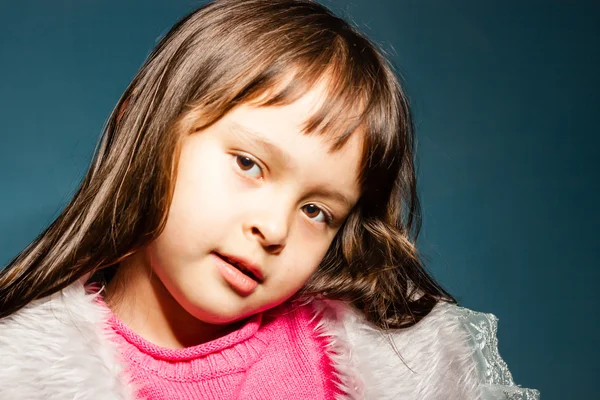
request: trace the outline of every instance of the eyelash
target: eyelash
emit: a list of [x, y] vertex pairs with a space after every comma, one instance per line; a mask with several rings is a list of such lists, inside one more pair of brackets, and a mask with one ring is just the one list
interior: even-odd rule
[[[259, 163], [252, 158], [245, 155], [236, 154], [234, 157], [236, 165], [240, 172], [244, 175], [245, 170], [242, 169], [239, 163], [239, 159], [244, 159], [249, 161], [255, 166], [259, 168], [261, 172], [261, 176], [260, 179], [262, 179], [262, 175], [263, 167], [260, 166]], [[329, 226], [333, 225], [334, 219], [332, 215], [326, 210], [314, 204], [310, 203], [302, 207], [303, 209], [309, 206], [313, 206], [317, 208], [321, 212], [323, 213], [325, 220], [324, 222]]]

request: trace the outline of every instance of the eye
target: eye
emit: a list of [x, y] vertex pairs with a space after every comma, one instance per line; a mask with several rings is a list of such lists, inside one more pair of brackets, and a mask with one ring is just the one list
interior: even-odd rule
[[303, 207], [303, 210], [308, 217], [313, 220], [317, 222], [324, 223], [328, 224], [328, 225], [332, 223], [332, 217], [325, 211], [319, 207], [313, 204], [308, 204]]
[[260, 178], [262, 175], [262, 170], [260, 166], [254, 161], [250, 158], [245, 156], [237, 155], [236, 154], [235, 159], [236, 165], [243, 174], [253, 178]]

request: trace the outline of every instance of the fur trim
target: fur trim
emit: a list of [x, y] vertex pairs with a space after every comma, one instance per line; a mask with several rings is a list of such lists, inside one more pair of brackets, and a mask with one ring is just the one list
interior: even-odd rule
[[444, 302], [438, 303], [426, 317], [413, 327], [384, 333], [364, 320], [363, 316], [342, 302], [320, 300], [313, 303], [317, 314], [321, 317], [318, 333], [326, 335], [333, 345], [331, 358], [342, 382], [341, 388], [347, 390], [347, 396], [339, 399], [371, 399], [384, 400], [389, 399], [418, 400], [539, 400], [539, 391], [526, 389], [515, 386], [507, 366], [498, 354], [496, 332], [497, 319], [494, 315], [480, 313]]
[[337, 381], [338, 389], [343, 393], [336, 396], [336, 400], [356, 400], [363, 399], [364, 385], [350, 357], [351, 351], [348, 346], [348, 342], [343, 326], [338, 318], [338, 314], [344, 312], [345, 308], [339, 303], [322, 300], [312, 302], [317, 322], [315, 331], [318, 336], [325, 339], [328, 345], [325, 350], [332, 363]]
[[[440, 399], [453, 400], [476, 399], [480, 397], [477, 390], [477, 377], [471, 352], [467, 345], [467, 332], [460, 329], [458, 321], [450, 315], [451, 307], [442, 303], [438, 304], [431, 313], [416, 326], [386, 335], [376, 328], [364, 321], [363, 317], [343, 303], [329, 301], [316, 305], [317, 310], [322, 316], [321, 323], [322, 329], [334, 337], [333, 342], [344, 342], [353, 350], [344, 352], [333, 360], [338, 371], [345, 371], [341, 378], [349, 379], [343, 387], [360, 388], [360, 393], [354, 392], [348, 398], [381, 399]], [[357, 376], [361, 376], [363, 384], [359, 386], [352, 386]]]
[[62, 291], [43, 299], [32, 302], [22, 310], [0, 321], [0, 358], [2, 365], [0, 372], [0, 399], [38, 399], [51, 400], [74, 399], [129, 400], [133, 399], [130, 385], [123, 381], [123, 372], [117, 350], [107, 338], [108, 330], [102, 328], [107, 318], [105, 311], [94, 301], [95, 295], [86, 293], [81, 282], [77, 282]]

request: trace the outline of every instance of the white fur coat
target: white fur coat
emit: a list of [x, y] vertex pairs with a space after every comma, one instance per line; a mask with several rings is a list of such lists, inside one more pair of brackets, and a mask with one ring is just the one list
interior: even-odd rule
[[[339, 302], [314, 301], [314, 305], [319, 319], [318, 333], [329, 337], [330, 346], [329, 353], [346, 394], [339, 399], [464, 400], [478, 399], [487, 400], [539, 400], [539, 391], [515, 386], [509, 370], [497, 352], [496, 317], [445, 303], [438, 304], [430, 314], [415, 326], [392, 334], [393, 342], [402, 359], [394, 352], [390, 339], [372, 327], [347, 306]], [[15, 314], [0, 321], [0, 399], [55, 400], [71, 399], [84, 400], [135, 400], [134, 389], [125, 381], [118, 353], [102, 327], [107, 317], [106, 312], [93, 301], [94, 295], [86, 294], [82, 283], [76, 283], [59, 293], [34, 302]]]

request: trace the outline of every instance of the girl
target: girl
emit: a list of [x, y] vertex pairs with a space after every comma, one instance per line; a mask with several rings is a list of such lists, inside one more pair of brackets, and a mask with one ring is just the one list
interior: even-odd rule
[[53, 224], [3, 270], [0, 276], [0, 399], [538, 399], [538, 391], [517, 387], [497, 351], [495, 316], [464, 309], [426, 273], [414, 245], [420, 221], [413, 160], [414, 138], [407, 100], [385, 58], [367, 39], [319, 4], [306, 0], [218, 0], [185, 17], [163, 38], [128, 87], [110, 117], [93, 162], [75, 197]]

